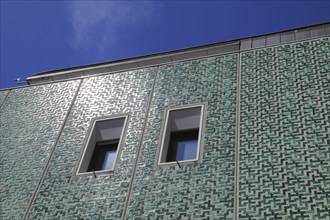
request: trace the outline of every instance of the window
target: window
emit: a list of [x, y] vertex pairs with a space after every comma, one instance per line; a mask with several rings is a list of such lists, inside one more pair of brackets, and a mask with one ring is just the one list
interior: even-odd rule
[[160, 166], [162, 164], [175, 163], [178, 161], [195, 161], [199, 159], [199, 154], [201, 139], [201, 129], [204, 107], [204, 105], [197, 105], [193, 106], [188, 106], [177, 108], [170, 109], [166, 112], [166, 116], [161, 143], [159, 158], [158, 163]]
[[119, 140], [109, 140], [111, 141], [107, 141], [97, 142], [90, 162], [89, 165], [87, 172], [101, 170], [110, 170], [112, 169], [116, 154], [119, 142]]
[[115, 163], [117, 158], [118, 151], [123, 134], [125, 125], [127, 120], [127, 116], [123, 117], [120, 117], [95, 120], [92, 125], [86, 146], [81, 160], [78, 168], [77, 175], [88, 174], [93, 173], [93, 172], [97, 173], [114, 170]]

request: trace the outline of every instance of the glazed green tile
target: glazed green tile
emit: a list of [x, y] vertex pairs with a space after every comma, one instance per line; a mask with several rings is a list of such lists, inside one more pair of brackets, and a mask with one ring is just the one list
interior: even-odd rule
[[[84, 79], [60, 138], [39, 192], [28, 216], [28, 219], [44, 219], [69, 218], [66, 216], [71, 216], [75, 219], [120, 219], [123, 213], [124, 204], [127, 196], [128, 187], [123, 187], [122, 182], [129, 182], [132, 175], [132, 170], [146, 112], [147, 104], [149, 99], [156, 68], [150, 68], [141, 70], [119, 73], [115, 74]], [[129, 119], [126, 134], [120, 147], [120, 153], [118, 162], [118, 166], [112, 174], [99, 174], [96, 179], [92, 176], [75, 176], [75, 170], [77, 166], [84, 147], [84, 141], [87, 136], [87, 132], [92, 119], [100, 117], [109, 117], [124, 114], [129, 114]]]
[[0, 123], [1, 127], [0, 132], [0, 192], [1, 196], [0, 201], [0, 219], [22, 219], [27, 206], [40, 178], [58, 134], [75, 93], [78, 87], [78, 81], [69, 81], [71, 82], [56, 83], [39, 86], [35, 86], [12, 90], [0, 110]]
[[5, 100], [6, 97], [10, 91], [11, 90], [2, 90], [4, 91], [0, 91], [0, 107], [2, 105]]
[[[125, 219], [234, 219], [234, 178], [236, 122], [236, 96], [240, 95], [240, 113], [239, 180], [239, 219], [326, 219], [329, 215], [330, 174], [329, 161], [329, 104], [330, 55], [329, 38], [247, 51], [241, 54], [241, 67], [237, 67], [239, 54], [231, 54], [162, 66], [155, 68], [144, 69], [88, 78], [84, 79], [76, 100], [65, 124], [47, 171], [28, 215], [28, 219], [122, 219], [129, 188], [126, 184], [133, 183]], [[78, 86], [78, 81], [67, 82], [13, 89], [0, 111], [1, 121], [0, 159], [1, 173], [1, 219], [21, 219], [45, 167], [50, 152], [58, 136], [65, 117]], [[167, 108], [196, 103], [206, 103], [206, 118], [203, 139], [204, 143], [201, 162], [179, 166], [157, 166], [157, 156], [164, 114]], [[121, 147], [118, 165], [114, 173], [98, 175], [97, 178], [74, 175], [86, 140], [88, 128], [93, 118], [129, 114], [128, 128]], [[132, 174], [138, 148], [141, 142], [141, 151], [134, 180]], [[241, 69], [241, 94], [237, 94], [237, 72]], [[9, 91], [0, 91], [0, 104], [4, 99]], [[148, 117], [147, 113], [149, 96], [153, 95]], [[151, 93], [156, 76], [155, 91]], [[143, 130], [146, 116], [146, 128]]]
[[330, 48], [329, 39], [325, 38], [286, 45], [250, 51], [242, 53], [241, 80], [241, 106], [239, 176], [239, 219], [328, 219], [330, 212], [330, 201], [328, 197], [330, 193], [330, 162], [329, 110], [330, 98], [329, 93], [330, 59]]
[[[234, 210], [234, 163], [235, 141], [236, 99], [237, 71], [238, 54], [229, 55], [163, 66], [159, 67], [155, 89], [141, 151], [141, 155], [138, 165], [127, 214], [127, 219], [136, 219], [150, 217], [164, 219], [198, 219], [209, 218], [222, 219], [232, 217]], [[160, 135], [163, 119], [166, 108], [199, 103], [206, 103], [206, 125], [204, 135], [203, 160], [195, 165], [183, 165], [181, 169], [177, 166], [160, 167], [156, 165], [157, 157], [157, 148], [159, 147]], [[146, 201], [153, 205], [146, 206]], [[153, 212], [155, 208], [157, 212]]]

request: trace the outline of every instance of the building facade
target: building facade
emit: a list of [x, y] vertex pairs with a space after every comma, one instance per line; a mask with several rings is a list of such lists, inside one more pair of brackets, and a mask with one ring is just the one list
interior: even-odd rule
[[[0, 90], [1, 138], [0, 142], [1, 176], [1, 219], [330, 219], [330, 124], [329, 115], [330, 97], [329, 93], [330, 69], [330, 23], [310, 27], [233, 41], [131, 59], [36, 74], [28, 78], [30, 86]], [[161, 160], [163, 153], [173, 150], [170, 146], [166, 147], [166, 134], [171, 115], [177, 109], [188, 109], [195, 106], [202, 106], [197, 127], [199, 132], [196, 156], [191, 160], [181, 159]], [[112, 168], [105, 172], [100, 168], [95, 171], [83, 167], [86, 159], [86, 167], [91, 161], [93, 134], [98, 128], [94, 123], [125, 117]]]

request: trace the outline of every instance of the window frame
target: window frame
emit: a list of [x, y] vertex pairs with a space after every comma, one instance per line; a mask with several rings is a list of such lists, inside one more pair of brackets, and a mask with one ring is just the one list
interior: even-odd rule
[[[183, 130], [170, 132], [169, 136], [169, 140], [168, 151], [166, 157], [166, 161], [169, 162], [173, 162], [177, 161], [176, 156], [177, 158], [178, 150], [178, 143], [180, 142], [192, 140], [195, 140], [196, 138], [194, 138], [192, 137], [197, 137], [197, 144], [198, 147], [198, 141], [199, 129], [185, 129], [187, 130]], [[188, 161], [186, 160], [178, 160], [181, 161]], [[199, 149], [196, 149], [196, 153], [197, 155], [197, 150]], [[196, 132], [197, 134], [197, 135], [195, 134]]]
[[[202, 160], [202, 155], [203, 143], [204, 143], [203, 139], [205, 127], [206, 109], [206, 104], [202, 103], [198, 104], [193, 104], [185, 105], [174, 107], [170, 107], [165, 110], [164, 119], [162, 124], [161, 135], [161, 136], [158, 147], [157, 160], [157, 165], [160, 166], [177, 165], [177, 161], [165, 162], [161, 161], [162, 156], [164, 153], [165, 146], [165, 141], [167, 134], [167, 128], [169, 121], [170, 112], [172, 111], [181, 110], [199, 107], [201, 108], [200, 117], [199, 123], [198, 124], [199, 126], [197, 150], [196, 157], [195, 159], [185, 160], [178, 161], [181, 164], [188, 164], [195, 163]], [[169, 146], [167, 146], [167, 150], [169, 150]]]
[[[108, 149], [113, 149], [117, 153], [120, 139], [113, 139], [109, 140], [101, 141], [96, 142], [93, 151], [88, 167], [87, 172], [92, 172], [91, 165], [98, 166], [99, 166], [105, 162], [105, 160], [103, 160], [101, 164], [96, 158], [102, 155], [106, 156], [105, 155]], [[99, 170], [94, 170], [94, 172], [97, 171], [103, 170], [101, 169], [97, 169]], [[114, 165], [114, 161], [112, 164], [112, 168]], [[116, 159], [116, 155], [115, 153], [115, 157]]]
[[[87, 138], [85, 138], [83, 150], [79, 158], [79, 162], [75, 172], [76, 177], [77, 176], [90, 176], [96, 174], [106, 174], [113, 173], [116, 169], [118, 165], [118, 155], [121, 153], [122, 147], [123, 142], [127, 132], [129, 116], [128, 114], [122, 114], [120, 115], [94, 118], [92, 119], [87, 133], [88, 134]], [[89, 143], [91, 140], [92, 135], [94, 130], [97, 123], [98, 122], [110, 120], [121, 119], [119, 118], [124, 118], [124, 121], [122, 129], [118, 143], [117, 149], [114, 161], [112, 167], [112, 169], [107, 170], [103, 170], [79, 172], [84, 161], [85, 155], [87, 151]], [[98, 142], [97, 141], [93, 147], [91, 158], [88, 163], [88, 168], [90, 164], [94, 153], [95, 148]], [[107, 140], [104, 140], [104, 142], [111, 141], [113, 140], [111, 139]]]

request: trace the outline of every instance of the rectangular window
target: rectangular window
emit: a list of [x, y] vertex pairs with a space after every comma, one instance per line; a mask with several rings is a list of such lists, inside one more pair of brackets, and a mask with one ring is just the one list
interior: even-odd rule
[[196, 105], [194, 106], [188, 106], [177, 108], [169, 109], [166, 113], [166, 118], [162, 136], [161, 143], [159, 158], [158, 163], [160, 165], [169, 163], [173, 162], [174, 163], [182, 161], [195, 161], [199, 159], [199, 155], [201, 139], [201, 132], [203, 115], [204, 109], [204, 105]]
[[167, 154], [167, 157], [166, 162], [178, 161], [187, 160], [193, 160], [195, 159], [197, 154], [198, 138], [199, 129], [194, 129], [190, 130], [176, 131], [170, 133], [169, 150]]
[[127, 116], [119, 117], [95, 120], [92, 125], [87, 143], [85, 147], [83, 155], [78, 168], [77, 175], [85, 174], [100, 173], [114, 170], [115, 163], [117, 158], [118, 151], [122, 137], [124, 132], [124, 128], [127, 120]]
[[97, 142], [90, 162], [89, 165], [87, 172], [95, 171], [100, 170], [111, 170], [113, 166], [113, 162], [115, 161], [115, 158], [119, 142], [119, 138], [118, 140], [114, 140]]

